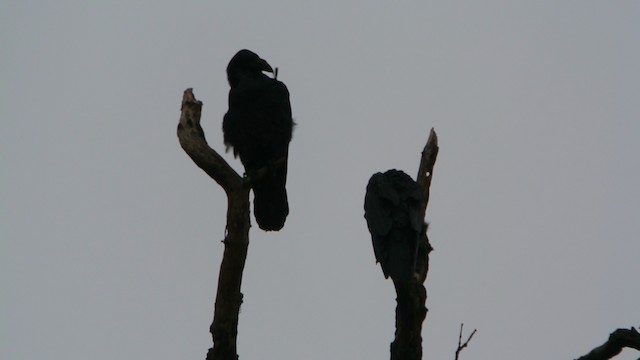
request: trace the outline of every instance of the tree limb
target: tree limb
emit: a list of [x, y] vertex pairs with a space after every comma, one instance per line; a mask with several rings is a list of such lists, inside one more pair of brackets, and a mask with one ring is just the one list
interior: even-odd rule
[[189, 157], [224, 189], [228, 199], [227, 215], [226, 236], [224, 241], [225, 247], [219, 275], [215, 306], [214, 320], [210, 327], [214, 345], [207, 354], [207, 360], [238, 360], [236, 344], [239, 311], [242, 300], [241, 288], [242, 276], [248, 249], [250, 221], [249, 216], [249, 192], [250, 188], [241, 176], [237, 174], [217, 152], [208, 146], [200, 122], [202, 103], [196, 99], [191, 89], [186, 89], [183, 95], [180, 120], [177, 129], [177, 136], [182, 147]]
[[225, 192], [237, 190], [237, 188], [242, 186], [242, 179], [220, 155], [207, 144], [203, 130], [200, 124], [202, 101], [196, 100], [191, 88], [184, 90], [183, 95], [180, 120], [178, 125], [177, 132], [180, 144], [184, 150], [191, 159], [223, 188]]
[[611, 333], [607, 341], [602, 345], [594, 349], [586, 355], [579, 358], [576, 360], [604, 360], [613, 358], [621, 352], [625, 347], [640, 350], [640, 333], [633, 327], [630, 329], [618, 329]]
[[437, 135], [434, 129], [431, 128], [429, 137], [421, 154], [421, 158], [417, 178], [417, 182], [424, 188], [424, 199], [421, 208], [422, 213], [426, 212], [426, 208], [429, 200], [430, 186], [432, 178], [433, 170], [439, 149]]
[[[423, 201], [421, 205], [421, 217], [423, 220], [426, 216], [426, 210], [430, 195], [430, 187], [433, 176], [433, 172], [436, 160], [439, 150], [437, 134], [433, 128], [431, 128], [429, 137], [425, 146], [421, 154], [421, 159], [417, 176], [417, 182], [421, 185], [424, 190], [423, 197]], [[425, 225], [420, 239], [417, 259], [416, 270], [420, 284], [424, 283], [426, 279], [429, 267], [428, 258], [429, 254], [433, 249], [429, 241], [427, 233], [427, 225]]]
[[462, 343], [463, 323], [461, 323], [459, 335], [459, 339], [457, 348], [455, 354], [455, 360], [459, 360], [459, 355], [462, 351], [463, 349], [467, 347], [472, 338], [478, 330], [476, 329], [475, 328], [464, 343]]
[[[391, 345], [391, 360], [422, 360], [422, 339], [421, 334], [422, 324], [427, 314], [426, 302], [427, 294], [423, 284], [427, 276], [429, 261], [428, 256], [432, 249], [427, 234], [427, 224], [425, 223], [419, 239], [416, 266], [416, 272], [411, 280], [407, 283], [394, 282], [397, 295], [396, 320], [396, 332], [394, 341]], [[425, 191], [421, 208], [422, 219], [424, 219], [429, 198], [429, 191], [434, 167], [438, 151], [437, 136], [432, 127], [427, 143], [423, 149], [418, 172], [417, 181]]]

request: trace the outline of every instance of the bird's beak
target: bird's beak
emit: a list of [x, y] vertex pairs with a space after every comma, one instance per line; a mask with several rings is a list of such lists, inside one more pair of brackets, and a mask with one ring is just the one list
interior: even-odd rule
[[261, 70], [267, 72], [272, 73], [274, 72], [271, 66], [264, 60], [263, 61], [263, 62]]

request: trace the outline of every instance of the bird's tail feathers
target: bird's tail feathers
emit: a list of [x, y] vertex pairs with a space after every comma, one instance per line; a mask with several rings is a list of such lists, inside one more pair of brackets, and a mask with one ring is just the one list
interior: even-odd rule
[[269, 231], [277, 231], [283, 228], [286, 218], [289, 213], [287, 194], [285, 186], [286, 178], [286, 171], [283, 175], [278, 171], [276, 174], [268, 175], [253, 187], [254, 197], [254, 215], [258, 225], [262, 230]]

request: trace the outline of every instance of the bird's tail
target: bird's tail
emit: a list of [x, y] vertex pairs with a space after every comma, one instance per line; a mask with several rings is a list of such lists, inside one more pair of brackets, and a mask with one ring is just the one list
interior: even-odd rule
[[289, 209], [286, 188], [286, 164], [277, 168], [274, 173], [268, 174], [256, 184], [253, 185], [254, 199], [254, 214], [257, 224], [262, 230], [269, 231], [277, 231], [283, 228]]

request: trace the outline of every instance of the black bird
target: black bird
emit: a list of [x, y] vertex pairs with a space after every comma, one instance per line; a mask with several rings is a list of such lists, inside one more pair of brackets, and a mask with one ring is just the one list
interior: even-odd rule
[[240, 50], [230, 61], [227, 68], [227, 77], [230, 85], [229, 100], [229, 109], [224, 117], [223, 124], [224, 142], [228, 149], [232, 146], [235, 157], [239, 156], [248, 176], [260, 169], [267, 167], [268, 171], [264, 176], [252, 180], [252, 187], [254, 194], [254, 214], [259, 227], [266, 231], [276, 231], [282, 229], [289, 211], [286, 188], [288, 147], [291, 140], [294, 123], [292, 117], [288, 90], [285, 84], [275, 79], [268, 76], [262, 72], [274, 73], [272, 67], [251, 50]]
[[423, 190], [420, 185], [404, 172], [393, 169], [384, 173], [376, 173], [371, 177], [367, 186], [364, 205], [365, 217], [372, 240], [376, 261], [380, 263], [385, 278], [391, 277], [394, 282], [407, 282], [415, 271], [418, 240], [425, 223], [420, 216], [420, 207], [423, 197]]

